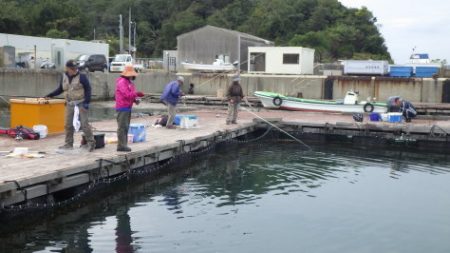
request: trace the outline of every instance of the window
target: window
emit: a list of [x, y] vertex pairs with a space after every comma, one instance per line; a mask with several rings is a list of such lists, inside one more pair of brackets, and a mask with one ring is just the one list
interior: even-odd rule
[[283, 64], [299, 64], [299, 54], [283, 54]]

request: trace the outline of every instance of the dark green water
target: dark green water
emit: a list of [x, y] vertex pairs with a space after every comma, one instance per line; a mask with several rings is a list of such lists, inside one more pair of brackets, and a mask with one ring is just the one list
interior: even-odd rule
[[121, 185], [114, 191], [90, 204], [43, 220], [39, 223], [22, 229], [20, 233], [11, 233], [1, 237], [1, 252], [359, 252], [450, 252], [450, 156], [391, 151], [367, 151], [340, 145], [315, 147], [313, 152], [300, 153], [298, 144], [271, 141], [252, 145], [236, 145], [218, 148], [216, 152], [195, 163], [182, 165], [182, 169], [154, 180], [140, 181], [135, 180]]

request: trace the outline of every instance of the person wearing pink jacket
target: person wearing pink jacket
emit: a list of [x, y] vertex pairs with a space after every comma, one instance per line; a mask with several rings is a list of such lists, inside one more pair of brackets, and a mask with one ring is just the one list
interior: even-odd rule
[[131, 65], [127, 65], [119, 78], [116, 80], [115, 99], [116, 103], [115, 107], [117, 114], [117, 121], [118, 127], [117, 132], [118, 142], [117, 151], [124, 152], [129, 152], [132, 150], [127, 145], [127, 141], [128, 131], [131, 119], [131, 110], [134, 103], [138, 104], [139, 102], [138, 97], [142, 97], [145, 95], [141, 92], [136, 90], [133, 80], [135, 80], [137, 74]]

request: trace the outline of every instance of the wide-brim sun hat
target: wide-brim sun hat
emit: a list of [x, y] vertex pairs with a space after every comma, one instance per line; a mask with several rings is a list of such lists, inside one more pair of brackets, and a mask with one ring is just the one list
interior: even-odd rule
[[126, 65], [124, 68], [123, 73], [122, 71], [121, 76], [130, 77], [136, 77], [138, 74], [134, 69], [132, 65]]

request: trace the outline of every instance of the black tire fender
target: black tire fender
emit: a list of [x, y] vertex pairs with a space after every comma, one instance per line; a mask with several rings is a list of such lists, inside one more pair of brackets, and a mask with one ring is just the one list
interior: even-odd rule
[[364, 112], [373, 112], [374, 110], [374, 105], [373, 105], [370, 103], [366, 103], [363, 107]]
[[281, 98], [278, 96], [273, 99], [273, 104], [276, 106], [281, 106], [282, 102], [283, 102], [282, 98]]

